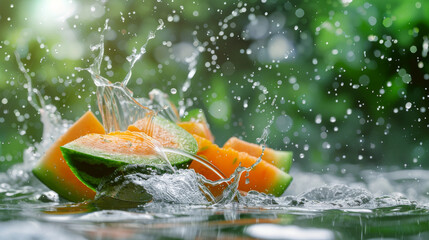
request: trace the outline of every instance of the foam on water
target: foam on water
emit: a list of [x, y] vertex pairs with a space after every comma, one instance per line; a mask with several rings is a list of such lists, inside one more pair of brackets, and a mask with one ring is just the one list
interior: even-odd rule
[[350, 187], [346, 185], [335, 185], [327, 186], [314, 188], [295, 196], [291, 196], [275, 197], [261, 193], [255, 192], [249, 192], [248, 195], [241, 198], [239, 202], [247, 206], [264, 206], [267, 208], [286, 208], [297, 207], [308, 210], [322, 210], [343, 209], [349, 211], [366, 212], [372, 212], [373, 209], [384, 208], [398, 206], [406, 206], [407, 209], [414, 209], [424, 207], [424, 205], [419, 205], [418, 203], [407, 198], [403, 194], [395, 193], [389, 195], [377, 196], [362, 188], [354, 187]]
[[140, 184], [146, 189], [148, 193], [152, 194], [154, 201], [158, 201], [174, 203], [185, 204], [207, 204], [209, 203], [203, 194], [201, 193], [199, 184], [198, 183], [198, 178], [195, 172], [191, 170], [179, 170], [173, 174], [169, 174], [157, 175], [152, 177], [145, 181], [137, 182]]

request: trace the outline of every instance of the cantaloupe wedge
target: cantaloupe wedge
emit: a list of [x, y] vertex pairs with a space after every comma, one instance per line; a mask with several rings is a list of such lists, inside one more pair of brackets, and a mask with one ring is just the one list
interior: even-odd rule
[[62, 197], [68, 200], [78, 202], [94, 198], [95, 192], [82, 183], [73, 173], [65, 161], [59, 147], [89, 133], [97, 133], [104, 134], [105, 131], [102, 125], [97, 119], [92, 112], [88, 111], [77, 121], [70, 127], [67, 132], [63, 135], [50, 147], [32, 170], [33, 174], [42, 182], [51, 189], [56, 192]]
[[[88, 134], [77, 139], [61, 147], [63, 155], [74, 174], [84, 183], [90, 188], [95, 190], [102, 180], [110, 175], [119, 167], [132, 164], [138, 164], [146, 166], [149, 170], [153, 168], [162, 168], [165, 162], [156, 150], [156, 144], [160, 144], [159, 147], [167, 147], [185, 151], [191, 154], [195, 154], [197, 150], [197, 144], [194, 138], [187, 132], [172, 123], [167, 126], [162, 124], [159, 128], [165, 127], [169, 131], [165, 131], [163, 136], [160, 132], [156, 135], [157, 143], [153, 138], [142, 132], [129, 131], [121, 132], [112, 132], [108, 134]], [[165, 153], [171, 165], [178, 168], [188, 168], [190, 161], [188, 157], [177, 154]], [[165, 119], [165, 122], [155, 121], [159, 124], [171, 123]], [[181, 131], [181, 133], [173, 134], [175, 130]], [[177, 129], [168, 128], [173, 126]], [[192, 144], [183, 144], [189, 142]]]
[[[259, 164], [250, 171], [248, 176], [242, 176], [240, 180], [238, 189], [246, 192], [251, 190], [255, 190], [261, 192], [278, 196], [282, 195], [292, 180], [292, 177], [283, 171], [282, 171], [273, 165], [261, 160]], [[227, 177], [231, 175], [239, 165], [241, 163], [241, 167], [251, 167], [258, 159], [244, 152], [239, 152], [229, 148], [220, 148], [208, 140], [197, 135], [193, 135], [196, 140], [197, 140], [199, 149], [197, 155], [205, 158], [219, 169]], [[191, 163], [190, 168], [212, 180], [217, 180], [216, 178], [212, 178], [211, 174], [207, 174], [207, 169], [194, 161]]]
[[[292, 163], [292, 152], [286, 151], [279, 151], [266, 147], [264, 150], [264, 154], [262, 157], [263, 160], [267, 162], [288, 173], [291, 167]], [[235, 137], [231, 137], [223, 146], [225, 148], [230, 148], [240, 152], [245, 152], [252, 156], [257, 158], [261, 156], [262, 151], [262, 147], [259, 145], [241, 140]]]

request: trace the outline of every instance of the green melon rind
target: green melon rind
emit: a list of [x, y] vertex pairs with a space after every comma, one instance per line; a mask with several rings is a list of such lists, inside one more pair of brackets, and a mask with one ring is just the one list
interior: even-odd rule
[[[153, 155], [137, 156], [134, 155], [135, 159], [131, 160], [132, 157], [128, 157], [127, 161], [120, 161], [125, 159], [117, 154], [110, 155], [103, 153], [101, 155], [99, 151], [79, 146], [75, 146], [78, 144], [68, 144], [60, 148], [63, 154], [64, 158], [72, 171], [83, 183], [93, 190], [96, 189], [102, 178], [106, 177], [114, 172], [118, 168], [125, 165], [134, 164], [142, 164], [155, 167], [163, 164], [163, 160], [160, 159]], [[183, 162], [177, 162], [171, 165], [178, 167], [178, 165], [187, 164], [190, 160]], [[96, 169], [96, 172], [91, 170]]]
[[276, 181], [275, 179], [275, 183], [270, 191], [274, 196], [279, 197], [283, 194], [293, 180], [293, 177], [288, 174], [284, 172], [280, 172], [283, 174], [278, 175]]
[[92, 171], [92, 174], [86, 173], [90, 170], [94, 169], [101, 170], [102, 174], [109, 175], [114, 172], [115, 169], [123, 165], [126, 165], [127, 163], [115, 160], [105, 158], [100, 156], [94, 155], [95, 151], [81, 152], [76, 149], [84, 149], [82, 148], [76, 148], [75, 144], [70, 144], [70, 143], [60, 147], [60, 148], [64, 158], [72, 171], [78, 179], [91, 189], [95, 190], [98, 185], [97, 184], [103, 176], [98, 177], [94, 177], [96, 171]]
[[274, 165], [286, 173], [289, 173], [293, 160], [293, 153], [289, 151], [275, 151], [275, 157], [273, 165]]

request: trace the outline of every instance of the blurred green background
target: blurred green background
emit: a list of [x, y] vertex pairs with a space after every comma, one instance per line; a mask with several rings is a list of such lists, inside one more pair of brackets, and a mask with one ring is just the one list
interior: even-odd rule
[[[293, 151], [295, 163], [306, 169], [321, 169], [329, 164], [365, 164], [372, 167], [390, 165], [405, 168], [428, 167], [429, 123], [427, 118], [429, 77], [428, 54], [429, 3], [421, 0], [383, 1], [338, 0], [324, 1], [211, 1], [207, 0], [193, 1], [82, 1], [60, 0], [14, 1], [3, 0], [0, 6], [0, 171], [21, 160], [24, 148], [40, 141], [42, 130], [40, 117], [27, 101], [26, 80], [18, 68], [14, 55], [15, 51], [19, 53], [33, 80], [33, 86], [39, 89], [49, 103], [54, 104], [66, 119], [75, 120], [89, 108], [96, 112], [95, 86], [86, 72], [77, 72], [75, 67], [89, 67], [95, 54], [89, 48], [98, 43], [105, 20], [109, 19], [110, 29], [106, 34], [103, 75], [113, 82], [122, 80], [130, 67], [126, 57], [144, 44], [150, 31], [155, 30], [160, 18], [166, 25], [147, 46], [147, 52], [137, 64], [129, 87], [136, 97], [144, 96], [155, 87], [171, 94], [172, 101], [184, 100], [191, 108], [198, 107], [205, 110], [217, 143], [221, 144], [234, 134], [254, 143], [271, 120], [268, 145], [276, 149]], [[194, 52], [198, 52], [196, 71], [189, 90], [181, 94], [181, 89], [188, 74], [189, 65], [185, 62]]]

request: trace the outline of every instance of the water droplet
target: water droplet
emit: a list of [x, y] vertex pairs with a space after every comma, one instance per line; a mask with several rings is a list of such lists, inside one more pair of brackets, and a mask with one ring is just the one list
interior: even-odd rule
[[370, 16], [368, 19], [369, 24], [372, 26], [373, 26], [377, 23], [377, 19], [373, 16]]
[[393, 22], [391, 18], [385, 18], [383, 21], [383, 26], [388, 28], [389, 27], [391, 26]]
[[322, 118], [321, 114], [317, 114], [319, 115], [316, 115], [315, 122], [316, 124], [320, 124], [322, 122]]
[[302, 8], [298, 8], [295, 12], [295, 14], [298, 18], [302, 18], [303, 17], [305, 13], [303, 9]]
[[293, 124], [293, 122], [292, 118], [286, 115], [282, 115], [278, 117], [277, 117], [276, 121], [276, 125], [279, 131], [282, 132], [288, 132], [291, 128]]
[[350, 108], [346, 110], [347, 115], [351, 115], [352, 113], [352, 108], [351, 110]]
[[249, 101], [245, 100], [243, 102], [243, 107], [245, 110], [248, 106], [248, 102]]
[[407, 102], [405, 105], [405, 107], [407, 110], [411, 108], [412, 107], [412, 103], [411, 102]]
[[415, 5], [415, 7], [419, 9], [420, 7], [421, 9], [421, 2], [416, 2]]

